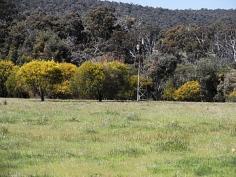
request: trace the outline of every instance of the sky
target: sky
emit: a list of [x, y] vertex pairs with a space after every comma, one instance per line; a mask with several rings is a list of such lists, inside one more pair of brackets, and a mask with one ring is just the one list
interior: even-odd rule
[[173, 9], [199, 9], [203, 8], [214, 9], [220, 8], [221, 9], [236, 9], [236, 0], [108, 0], [111, 1], [122, 2], [127, 3], [131, 3], [138, 4], [146, 6], [160, 7], [164, 8]]

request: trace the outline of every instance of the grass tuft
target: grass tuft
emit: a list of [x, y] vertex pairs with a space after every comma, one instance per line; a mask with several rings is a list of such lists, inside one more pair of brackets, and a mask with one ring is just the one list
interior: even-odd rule
[[232, 127], [231, 126], [230, 132], [231, 137], [232, 136], [236, 136], [236, 125]]
[[5, 137], [9, 132], [8, 128], [4, 126], [3, 125], [0, 129], [0, 133], [1, 137]]
[[3, 103], [3, 105], [8, 105], [8, 104], [7, 100], [4, 100]]
[[37, 121], [37, 125], [43, 125], [41, 126], [46, 125], [47, 125], [49, 120], [47, 116], [44, 116], [40, 117]]
[[206, 165], [201, 165], [195, 169], [194, 172], [197, 176], [206, 176], [212, 173], [213, 172], [212, 168]]
[[110, 156], [115, 157], [119, 156], [120, 157], [126, 156], [127, 157], [137, 157], [146, 153], [142, 150], [138, 148], [132, 147], [125, 147], [123, 148], [118, 148], [112, 149], [109, 153]]
[[157, 145], [158, 149], [162, 151], [177, 152], [185, 151], [189, 150], [189, 142], [185, 139], [183, 137], [179, 137], [175, 136], [174, 137], [170, 137], [166, 139], [162, 140], [159, 141]]
[[127, 118], [126, 116], [127, 120], [132, 121], [140, 121], [141, 120], [139, 115], [138, 114], [134, 112], [130, 112], [127, 116]]

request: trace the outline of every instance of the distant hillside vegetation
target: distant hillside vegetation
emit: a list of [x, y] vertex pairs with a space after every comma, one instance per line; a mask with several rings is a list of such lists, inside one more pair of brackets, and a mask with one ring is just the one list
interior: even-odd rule
[[140, 20], [150, 24], [157, 24], [159, 27], [164, 28], [170, 27], [182, 24], [186, 25], [193, 24], [202, 25], [211, 24], [222, 21], [222, 22], [231, 24], [232, 23], [236, 24], [236, 10], [224, 10], [220, 9], [216, 10], [209, 10], [205, 9], [197, 10], [170, 10], [161, 8], [145, 7], [138, 5], [105, 1], [91, 0], [29, 0], [16, 0], [16, 2], [20, 8], [22, 12], [32, 12], [41, 11], [52, 14], [59, 14], [63, 15], [70, 12], [79, 12], [82, 16], [90, 10], [98, 6], [104, 6], [115, 9], [118, 17], [121, 18], [128, 16], [141, 19]]

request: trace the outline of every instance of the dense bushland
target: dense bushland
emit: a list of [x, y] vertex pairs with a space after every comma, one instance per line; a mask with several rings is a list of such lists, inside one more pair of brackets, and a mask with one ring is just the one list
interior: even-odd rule
[[[199, 101], [221, 101], [230, 100], [229, 95], [236, 89], [235, 80], [236, 50], [236, 10], [208, 10], [204, 9], [197, 11], [190, 10], [174, 11], [158, 8], [145, 7], [121, 3], [105, 2], [93, 0], [70, 0], [66, 1], [58, 0], [38, 0], [30, 1], [22, 0], [12, 1], [0, 0], [0, 58], [13, 63], [0, 63], [7, 71], [3, 70], [1, 75], [1, 96], [31, 97], [40, 94], [43, 101], [45, 95], [50, 98], [72, 98], [76, 97], [94, 99], [135, 99], [137, 82], [137, 67], [141, 66], [144, 73], [140, 79], [147, 92], [145, 98], [157, 100], [175, 100], [174, 92], [189, 81], [197, 81], [200, 85]], [[188, 98], [187, 101], [193, 101], [197, 98]], [[3, 65], [12, 65], [8, 67]]]
[[[58, 63], [53, 61], [39, 60], [34, 60], [19, 67], [15, 65], [10, 61], [0, 61], [0, 68], [1, 72], [0, 79], [0, 85], [1, 89], [0, 96], [5, 97], [26, 97], [24, 98], [39, 96], [43, 102], [45, 98], [58, 98], [67, 99], [71, 98], [90, 99], [96, 99], [100, 101], [105, 100], [132, 100], [136, 99], [137, 80], [137, 72], [134, 66], [125, 64], [117, 61], [111, 61], [95, 62], [89, 61], [85, 62], [79, 67], [69, 63]], [[169, 79], [163, 89], [163, 91], [158, 93], [161, 97], [156, 99], [160, 99], [172, 101], [206, 101], [207, 97], [203, 94], [216, 85], [209, 83], [207, 85], [199, 79], [195, 81], [190, 80], [185, 82], [181, 85], [175, 84], [174, 79]], [[232, 84], [228, 82], [227, 78], [235, 73], [233, 71], [229, 71], [227, 76], [225, 76], [225, 82], [219, 82], [219, 86], [223, 83], [223, 88], [219, 89], [214, 96], [218, 93], [224, 98], [222, 101], [226, 100], [231, 101], [235, 101], [235, 89], [234, 91], [235, 80], [231, 80]], [[155, 78], [152, 79], [152, 74], [150, 74], [149, 79], [140, 77], [140, 79], [148, 89], [149, 95], [155, 94]], [[152, 68], [155, 72], [158, 68]]]

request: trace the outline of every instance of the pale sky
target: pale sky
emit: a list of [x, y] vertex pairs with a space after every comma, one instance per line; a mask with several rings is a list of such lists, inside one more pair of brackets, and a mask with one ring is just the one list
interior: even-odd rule
[[214, 9], [220, 8], [221, 9], [236, 9], [236, 0], [110, 0], [108, 1], [112, 1], [128, 3], [138, 4], [146, 6], [159, 7], [173, 9], [199, 9], [203, 8]]

